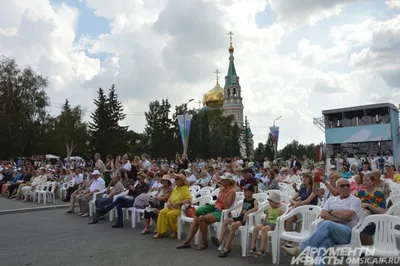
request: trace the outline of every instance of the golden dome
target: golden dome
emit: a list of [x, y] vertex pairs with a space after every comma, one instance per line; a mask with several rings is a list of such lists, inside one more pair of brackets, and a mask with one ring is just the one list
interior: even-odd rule
[[222, 87], [219, 84], [218, 79], [217, 82], [214, 88], [207, 92], [204, 96], [204, 102], [203, 100], [204, 105], [210, 108], [222, 108], [223, 104], [224, 96], [224, 91]]
[[230, 53], [234, 51], [234, 49], [231, 41], [229, 48], [229, 51]]

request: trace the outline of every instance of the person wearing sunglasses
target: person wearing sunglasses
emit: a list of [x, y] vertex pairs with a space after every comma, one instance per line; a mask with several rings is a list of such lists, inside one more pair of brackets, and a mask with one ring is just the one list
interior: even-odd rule
[[351, 194], [350, 184], [349, 180], [342, 178], [338, 179], [336, 186], [339, 195], [334, 197], [329, 197], [325, 203], [321, 212], [321, 221], [317, 224], [316, 228], [306, 240], [301, 243], [299, 247], [291, 247], [281, 246], [289, 255], [298, 256], [306, 247], [315, 248], [319, 248], [318, 261], [322, 261], [323, 252], [335, 245], [342, 245], [350, 243], [352, 229], [363, 216], [361, 200], [357, 197]]

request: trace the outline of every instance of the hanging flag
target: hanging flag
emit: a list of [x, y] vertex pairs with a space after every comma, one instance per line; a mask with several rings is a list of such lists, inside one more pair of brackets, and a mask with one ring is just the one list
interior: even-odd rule
[[269, 134], [271, 138], [271, 140], [274, 144], [277, 143], [278, 143], [279, 137], [279, 127], [273, 126], [271, 127], [270, 128], [270, 132]]
[[322, 159], [322, 147], [321, 146], [317, 146], [317, 157], [318, 161], [321, 161]]
[[188, 143], [189, 139], [189, 135], [191, 126], [192, 115], [178, 115], [177, 120], [178, 118], [178, 124], [181, 136], [183, 148], [183, 153], [187, 154]]

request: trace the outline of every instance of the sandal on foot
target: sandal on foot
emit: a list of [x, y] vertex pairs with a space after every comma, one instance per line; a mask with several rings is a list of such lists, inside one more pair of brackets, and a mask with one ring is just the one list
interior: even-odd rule
[[150, 230], [149, 230], [143, 229], [145, 230], [142, 230], [140, 234], [143, 235], [151, 233], [150, 232]]
[[231, 249], [230, 249], [227, 251], [222, 250], [219, 254], [218, 256], [219, 258], [223, 258], [227, 257], [228, 254], [231, 253]]
[[265, 255], [265, 251], [263, 251], [259, 250], [255, 252], [253, 256], [253, 257], [257, 258], [261, 258]]
[[220, 245], [219, 241], [216, 237], [212, 236], [214, 237], [211, 237], [211, 240], [214, 245], [218, 248], [220, 247]]
[[247, 254], [247, 257], [249, 257], [253, 256], [256, 251], [255, 249], [250, 249]]
[[171, 239], [176, 239], [177, 238], [177, 234], [178, 233], [175, 232], [171, 233], [172, 234], [168, 237]]
[[164, 235], [159, 233], [158, 233], [152, 237], [154, 238], [152, 239], [157, 239], [164, 238]]
[[197, 250], [204, 250], [208, 248], [208, 244], [206, 243], [200, 243], [198, 247], [197, 246]]
[[187, 249], [191, 248], [191, 244], [190, 243], [186, 243], [184, 242], [176, 246], [176, 249]]

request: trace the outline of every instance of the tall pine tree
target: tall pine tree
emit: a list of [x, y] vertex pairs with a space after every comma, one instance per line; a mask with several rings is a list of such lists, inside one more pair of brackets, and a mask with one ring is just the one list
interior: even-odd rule
[[125, 146], [125, 141], [124, 137], [125, 137], [128, 130], [128, 126], [120, 126], [120, 122], [126, 118], [126, 114], [124, 113], [124, 109], [122, 103], [118, 100], [118, 96], [115, 89], [115, 85], [112, 85], [109, 91], [107, 101], [110, 117], [110, 123], [109, 132], [115, 137], [110, 140], [113, 144], [115, 150], [121, 153], [126, 153]]
[[230, 155], [231, 157], [240, 156], [240, 148], [241, 134], [241, 130], [236, 122], [235, 122], [233, 126], [232, 125], [231, 144], [231, 151]]
[[109, 129], [112, 124], [108, 102], [107, 96], [105, 94], [103, 89], [99, 87], [98, 93], [98, 97], [94, 101], [96, 108], [91, 114], [92, 122], [89, 122], [89, 129], [91, 136], [91, 145], [94, 152], [98, 152], [103, 157], [112, 152], [113, 148], [110, 144], [110, 140], [114, 137], [110, 134]]
[[146, 124], [145, 130], [146, 142], [146, 146], [145, 146], [150, 153], [153, 158], [157, 158], [161, 157], [166, 158], [174, 158], [174, 155], [177, 151], [173, 149], [176, 145], [175, 131], [174, 130], [173, 121], [169, 118], [169, 114], [171, 106], [168, 100], [162, 100], [161, 104], [158, 100], [149, 104], [149, 111], [145, 112]]
[[122, 103], [118, 100], [118, 96], [116, 93], [114, 84], [109, 91], [108, 98], [107, 96], [102, 88], [99, 88], [98, 94], [98, 98], [93, 101], [96, 107], [95, 111], [91, 113], [92, 122], [89, 123], [89, 129], [91, 134], [92, 146], [95, 152], [99, 152], [103, 158], [108, 154], [112, 155], [125, 152], [125, 145], [126, 133], [128, 128], [120, 125], [120, 123], [126, 116], [123, 111]]
[[246, 156], [247, 159], [249, 159], [252, 157], [253, 153], [253, 148], [254, 150], [253, 143], [253, 134], [252, 134], [249, 122], [247, 118], [247, 116], [245, 116], [245, 121], [243, 129], [243, 134], [244, 152]]

